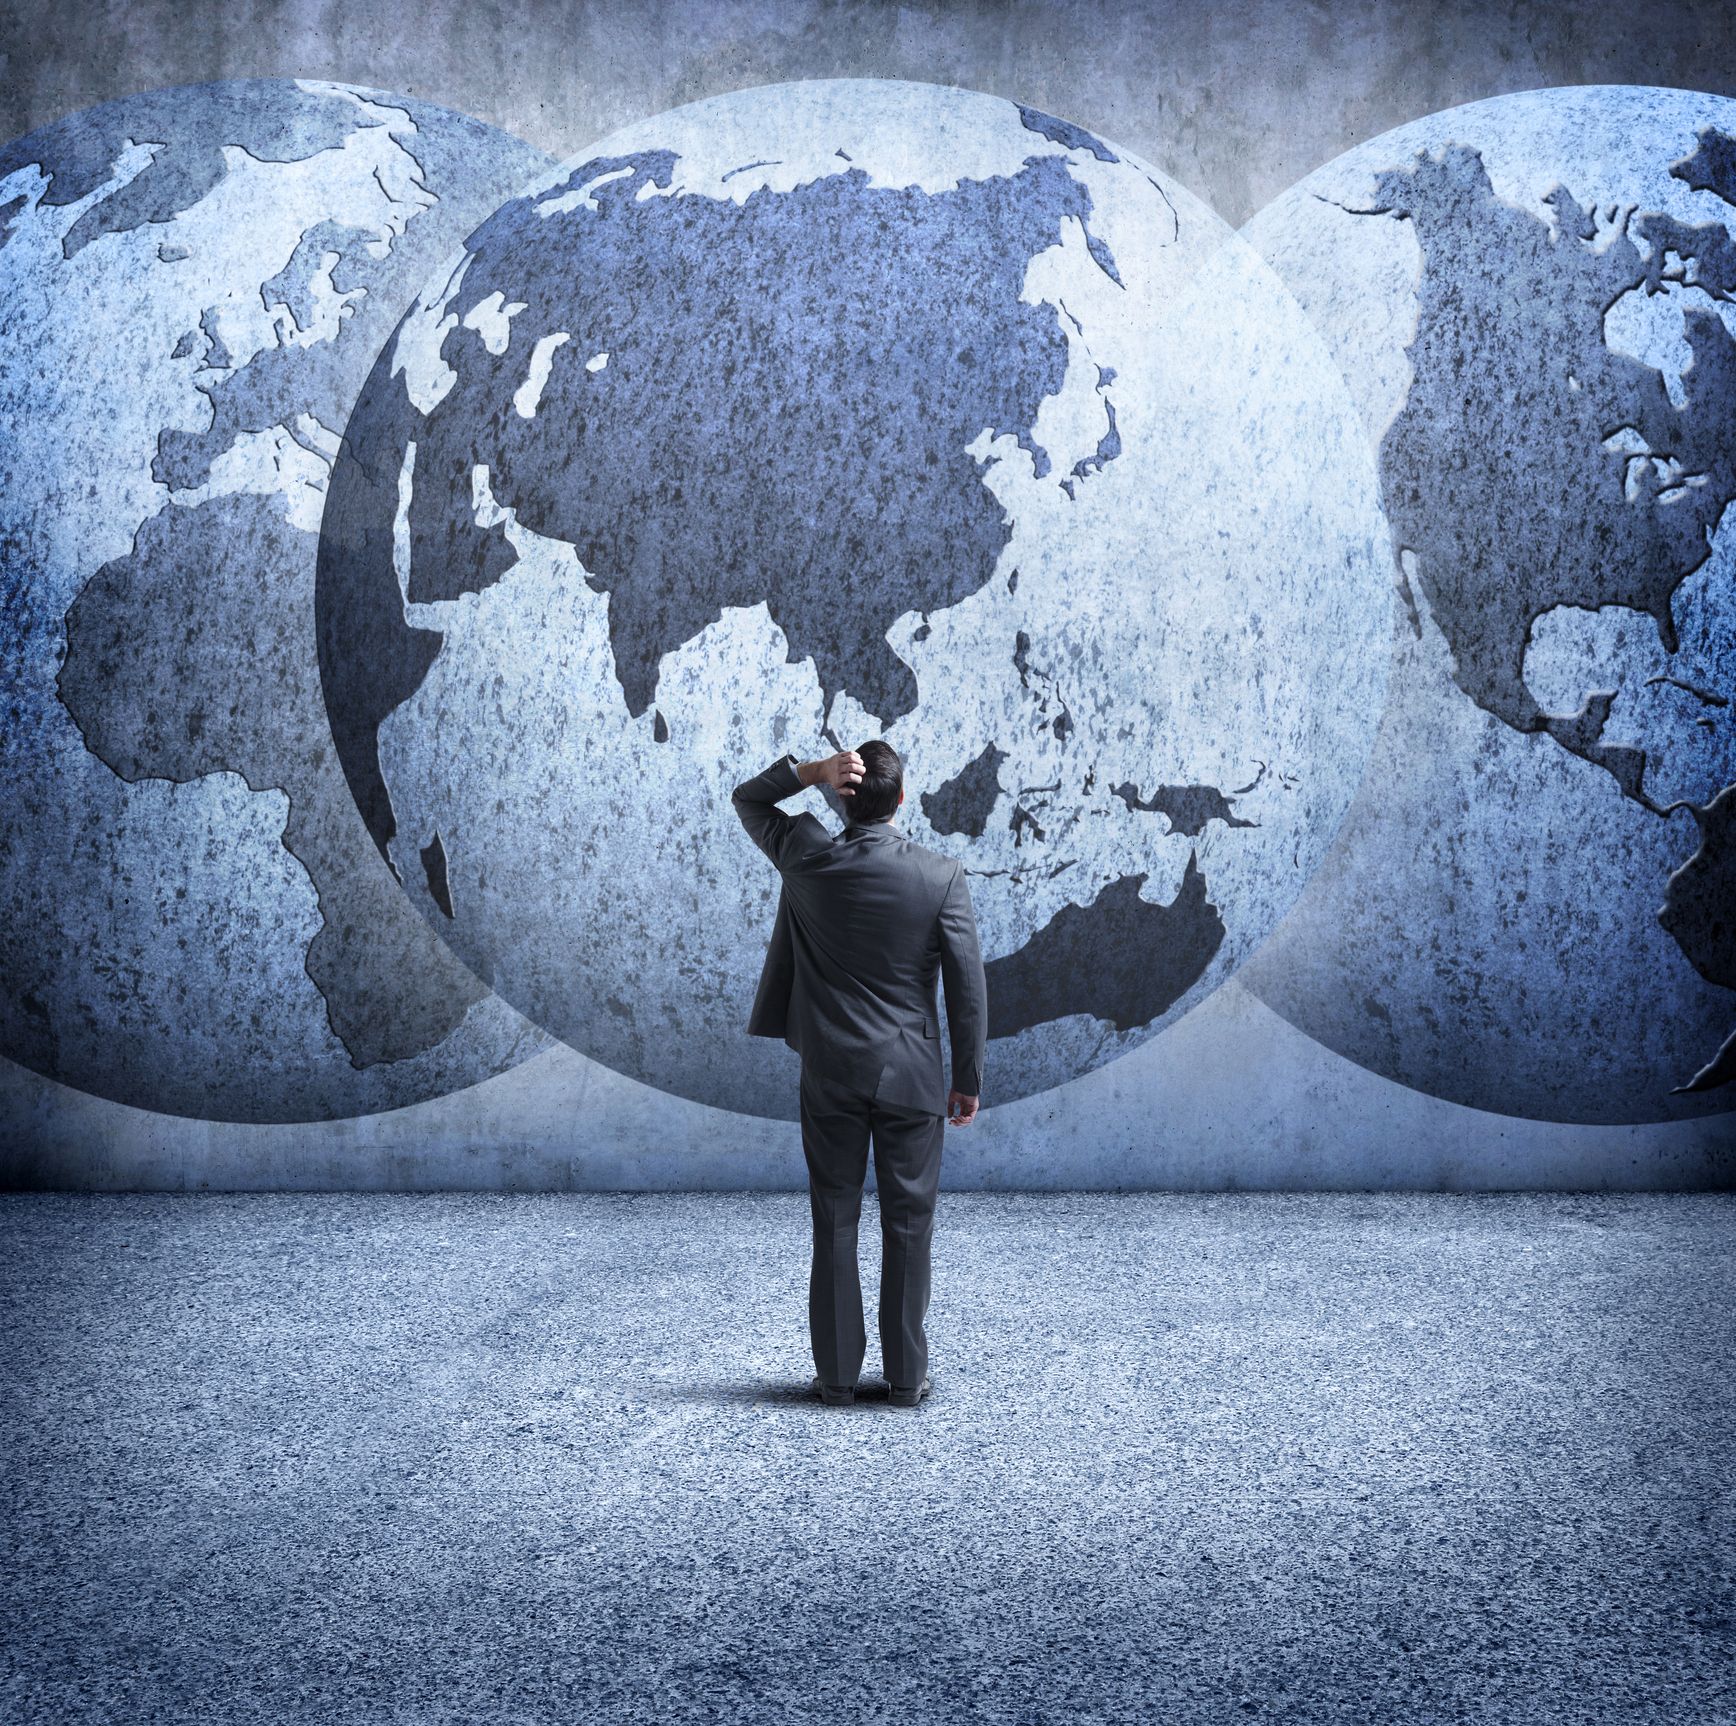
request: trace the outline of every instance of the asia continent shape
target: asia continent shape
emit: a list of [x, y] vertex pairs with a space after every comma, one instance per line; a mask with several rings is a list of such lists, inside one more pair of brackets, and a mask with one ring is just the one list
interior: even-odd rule
[[[1141, 542], [1157, 517], [1187, 518], [1186, 474], [1165, 474], [1155, 422], [1218, 415], [1246, 439], [1251, 404], [1193, 401], [1171, 362], [1189, 325], [1244, 343], [1241, 306], [1227, 337], [1210, 270], [1225, 267], [1232, 294], [1252, 261], [1211, 215], [1117, 151], [1058, 120], [988, 98], [841, 82], [741, 94], [647, 122], [501, 208], [425, 292], [383, 355], [349, 425], [322, 531], [318, 637], [326, 697], [360, 809], [407, 889], [480, 976], [576, 1046], [665, 1088], [733, 1108], [780, 1112], [766, 1053], [740, 1035], [776, 878], [740, 855], [727, 789], [784, 748], [820, 748], [886, 734], [905, 753], [914, 783], [901, 820], [924, 843], [964, 837], [994, 993], [1005, 1085], [1016, 1095], [1077, 1074], [1151, 1034], [1228, 970], [1268, 914], [1272, 887], [1242, 873], [1222, 846], [1246, 834], [1280, 847], [1292, 877], [1350, 788], [1381, 676], [1380, 655], [1350, 633], [1383, 628], [1389, 596], [1370, 578], [1381, 525], [1355, 457], [1328, 492], [1337, 592], [1311, 627], [1351, 671], [1323, 729], [1348, 739], [1332, 772], [1313, 759], [1320, 720], [1296, 711], [1207, 731], [1184, 699], [1163, 743], [1115, 737], [1121, 678], [1145, 674], [1134, 720], [1175, 689], [1190, 625], [1226, 674], [1214, 707], [1256, 692], [1270, 649], [1248, 638], [1267, 610], [1309, 651], [1296, 575], [1213, 548], [1196, 619], [1155, 581]], [[904, 123], [979, 131], [980, 170], [892, 169], [886, 153]], [[1285, 381], [1290, 411], [1331, 427], [1326, 446], [1353, 448], [1326, 368], [1301, 363]], [[1258, 557], [1290, 543], [1306, 511], [1263, 530]], [[699, 109], [728, 109], [713, 160]], [[949, 640], [971, 641], [952, 677], [938, 671]], [[650, 962], [633, 962], [634, 941], [668, 936]]]

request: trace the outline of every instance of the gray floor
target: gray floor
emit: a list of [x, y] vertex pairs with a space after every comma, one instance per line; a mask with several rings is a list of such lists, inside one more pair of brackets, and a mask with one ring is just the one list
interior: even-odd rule
[[1092, 1721], [1709, 1722], [1736, 1721], [1735, 1198], [945, 1196], [937, 1240], [933, 1399], [918, 1411], [807, 1402], [803, 1196], [12, 1197], [0, 1200], [0, 1447], [9, 1471], [0, 1531], [0, 1719], [19, 1722]]

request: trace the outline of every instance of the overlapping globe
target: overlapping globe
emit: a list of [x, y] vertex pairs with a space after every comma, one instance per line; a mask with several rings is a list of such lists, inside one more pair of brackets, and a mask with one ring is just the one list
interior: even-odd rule
[[335, 738], [369, 829], [430, 922], [490, 987], [573, 1046], [647, 1085], [744, 1113], [793, 1114], [787, 1051], [744, 1030], [779, 884], [735, 821], [729, 789], [788, 750], [807, 756], [883, 735], [907, 763], [906, 833], [965, 860], [987, 963], [991, 1084], [1002, 1100], [1062, 1084], [1152, 1037], [1235, 970], [1300, 891], [1354, 793], [1384, 697], [1391, 615], [1390, 551], [1365, 435], [1331, 356], [1270, 270], [1209, 208], [1114, 144], [1010, 101], [923, 85], [845, 80], [774, 86], [696, 103], [605, 139], [496, 212], [429, 286], [385, 348], [351, 418], [323, 523], [318, 593], [320, 665]]
[[1243, 230], [1295, 291], [1339, 358], [1377, 449], [1404, 597], [1389, 702], [1369, 772], [1338, 842], [1293, 915], [1243, 975], [1260, 996], [1327, 1047], [1393, 1079], [1482, 1110], [1568, 1122], [1643, 1122], [1729, 1110], [1736, 1098], [1736, 491], [1736, 101], [1682, 90], [1597, 86], [1524, 92], [1432, 115], [1348, 151], [1273, 202]]
[[409, 98], [333, 84], [262, 79], [151, 92], [69, 116], [0, 152], [0, 632], [7, 704], [0, 740], [0, 1052], [64, 1084], [151, 1110], [232, 1122], [348, 1118], [450, 1092], [509, 1069], [549, 1040], [476, 981], [412, 912], [366, 835], [333, 750], [312, 644], [315, 552], [328, 472], [368, 365], [430, 267], [545, 158], [499, 129]]

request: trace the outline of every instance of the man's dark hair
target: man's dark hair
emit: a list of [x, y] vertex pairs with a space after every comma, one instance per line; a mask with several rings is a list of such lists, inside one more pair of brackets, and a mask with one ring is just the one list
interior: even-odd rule
[[898, 807], [902, 790], [902, 762], [894, 748], [884, 740], [874, 739], [857, 746], [856, 752], [863, 762], [864, 776], [855, 786], [853, 796], [843, 800], [849, 820], [859, 823], [872, 823], [891, 817]]

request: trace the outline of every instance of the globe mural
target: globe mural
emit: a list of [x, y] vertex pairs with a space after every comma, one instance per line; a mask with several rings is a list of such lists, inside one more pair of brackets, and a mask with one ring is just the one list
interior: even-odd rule
[[1243, 230], [1301, 299], [1340, 359], [1376, 445], [1402, 603], [1390, 703], [1363, 787], [1326, 864], [1242, 980], [1308, 1034], [1377, 1072], [1477, 1108], [1565, 1121], [1636, 1122], [1731, 1108], [1736, 1092], [1736, 531], [1724, 522], [1736, 484], [1736, 101], [1666, 89], [1588, 87], [1534, 91], [1448, 110], [1363, 144], [1297, 184]]
[[1357, 783], [1383, 699], [1393, 603], [1371, 451], [1329, 352], [1253, 249], [1168, 177], [1063, 120], [970, 92], [880, 81], [823, 81], [740, 91], [616, 133], [497, 211], [435, 276], [384, 351], [350, 421], [323, 520], [318, 592], [320, 663], [333, 730], [361, 811], [410, 895], [470, 966], [539, 1023], [614, 1069], [685, 1097], [748, 1113], [795, 1112], [787, 1050], [744, 1033], [779, 885], [730, 810], [729, 788], [788, 750], [808, 756], [883, 734], [907, 762], [906, 833], [967, 863], [989, 976], [989, 1091], [999, 1101], [1059, 1084], [1149, 1039], [1228, 976], [1288, 907], [1331, 838]]
[[394, 1107], [486, 1078], [547, 1041], [466, 971], [408, 907], [359, 818], [336, 759], [320, 693], [312, 634], [315, 552], [325, 485], [347, 412], [375, 355], [431, 266], [545, 158], [501, 132], [414, 101], [335, 85], [250, 81], [157, 91], [77, 114], [11, 145], [0, 157], [0, 296], [9, 336], [0, 363], [0, 572], [8, 709], [0, 750], [0, 1051], [59, 1081], [148, 1109], [232, 1120], [328, 1119]]

